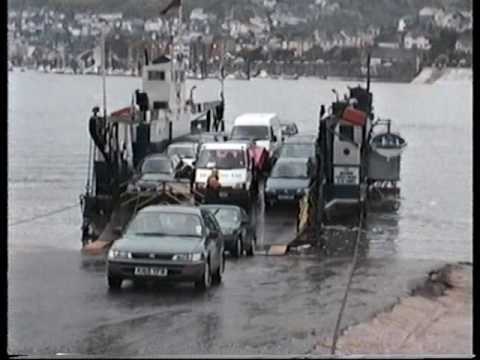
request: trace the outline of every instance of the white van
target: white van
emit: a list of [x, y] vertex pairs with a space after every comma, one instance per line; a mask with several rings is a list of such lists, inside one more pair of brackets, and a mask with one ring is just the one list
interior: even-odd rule
[[245, 206], [249, 205], [255, 192], [254, 164], [249, 155], [249, 142], [240, 142], [231, 141], [220, 143], [207, 143], [202, 145], [200, 151], [198, 159], [195, 165], [196, 168], [194, 185], [196, 201], [200, 200], [198, 194], [205, 195], [208, 178], [214, 168], [218, 170], [219, 180], [221, 187], [219, 195], [220, 199], [227, 202], [237, 203]]
[[256, 145], [263, 147], [269, 152], [269, 156], [271, 159], [277, 156], [278, 151], [283, 143], [282, 132], [280, 121], [277, 115], [273, 113], [248, 113], [239, 116], [235, 119], [230, 138], [232, 140], [247, 140], [254, 141]]

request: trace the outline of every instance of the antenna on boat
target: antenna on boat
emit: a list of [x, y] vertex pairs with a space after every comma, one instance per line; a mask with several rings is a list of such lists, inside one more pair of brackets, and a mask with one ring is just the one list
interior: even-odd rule
[[101, 59], [102, 59], [101, 63], [102, 79], [103, 101], [103, 108], [105, 122], [107, 120], [107, 116], [106, 95], [106, 69], [105, 65], [106, 61], [106, 48], [105, 44], [106, 40], [106, 36], [108, 32], [108, 22], [104, 18], [100, 17], [100, 21], [104, 23], [104, 27], [102, 28], [101, 39]]
[[367, 54], [367, 87], [366, 85], [368, 93], [370, 90], [370, 71], [371, 55], [369, 51]]

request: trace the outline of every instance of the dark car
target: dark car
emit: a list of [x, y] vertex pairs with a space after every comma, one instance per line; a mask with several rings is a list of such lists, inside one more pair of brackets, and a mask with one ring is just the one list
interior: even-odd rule
[[171, 157], [176, 155], [186, 164], [193, 168], [193, 164], [196, 160], [198, 156], [199, 144], [194, 142], [181, 141], [183, 142], [175, 142], [169, 145], [167, 149], [167, 156]]
[[175, 205], [153, 206], [145, 208], [138, 213], [128, 226], [124, 235], [114, 243], [108, 254], [107, 265], [107, 282], [110, 289], [120, 289], [124, 279], [151, 279], [165, 281], [182, 281], [194, 282], [196, 287], [203, 289], [208, 288], [212, 282], [217, 283], [221, 282], [225, 264], [224, 253], [224, 239], [218, 223], [214, 216], [206, 210], [195, 207]]
[[275, 203], [280, 202], [296, 202], [307, 192], [311, 184], [313, 175], [311, 161], [307, 158], [292, 158], [280, 157], [273, 168], [269, 178], [267, 180], [265, 188], [265, 205], [267, 209]]
[[253, 256], [254, 254], [256, 239], [256, 230], [245, 210], [237, 206], [231, 205], [218, 205], [202, 205], [201, 208], [208, 210], [215, 216], [220, 226], [224, 236], [225, 250], [229, 251], [232, 256], [239, 258], [242, 254], [244, 250], [248, 256]]
[[289, 122], [291, 123], [283, 123], [279, 124], [281, 125], [282, 136], [287, 137], [289, 137], [297, 134], [298, 133], [298, 129], [296, 124], [293, 122]]
[[294, 158], [310, 158], [313, 167], [313, 171], [316, 172], [317, 162], [317, 155], [318, 149], [316, 136], [312, 135], [307, 135], [299, 134], [286, 139], [279, 153], [279, 157]]
[[146, 157], [143, 161], [140, 167], [140, 174], [133, 179], [132, 183], [128, 186], [127, 190], [131, 192], [154, 191], [158, 189], [163, 183], [170, 182], [184, 181], [188, 184], [191, 175], [184, 166], [184, 164], [178, 156], [169, 156], [165, 154], [153, 154]]

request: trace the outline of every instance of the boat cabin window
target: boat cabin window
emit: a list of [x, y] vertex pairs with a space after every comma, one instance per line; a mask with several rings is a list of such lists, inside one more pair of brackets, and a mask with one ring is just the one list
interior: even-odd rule
[[349, 141], [353, 142], [354, 140], [354, 127], [349, 125], [339, 125], [340, 140], [345, 141]]
[[148, 80], [157, 80], [164, 81], [165, 79], [165, 72], [163, 71], [148, 71]]
[[236, 140], [269, 140], [270, 132], [270, 128], [266, 126], [234, 126], [232, 132], [231, 139]]

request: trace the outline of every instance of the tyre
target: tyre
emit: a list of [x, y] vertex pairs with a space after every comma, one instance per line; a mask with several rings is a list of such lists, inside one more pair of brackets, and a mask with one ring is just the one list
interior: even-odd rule
[[200, 290], [204, 290], [208, 289], [211, 285], [212, 279], [212, 275], [211, 273], [209, 260], [208, 259], [205, 263], [204, 272], [201, 280], [195, 282], [195, 288], [199, 289]]
[[107, 276], [107, 280], [108, 288], [111, 290], [119, 290], [121, 289], [122, 281], [123, 281], [121, 278], [110, 275]]
[[272, 205], [269, 201], [265, 199], [265, 212], [269, 211], [272, 207]]
[[252, 237], [252, 239], [250, 247], [246, 250], [246, 255], [249, 256], [254, 256], [255, 254], [255, 250], [256, 238], [253, 234]]
[[232, 255], [235, 258], [240, 258], [242, 254], [243, 250], [242, 238], [238, 237], [235, 243], [234, 249]]
[[220, 256], [220, 264], [219, 266], [213, 275], [212, 280], [214, 284], [220, 284], [222, 280], [222, 276], [224, 271], [225, 265], [225, 258], [223, 252], [222, 252]]

